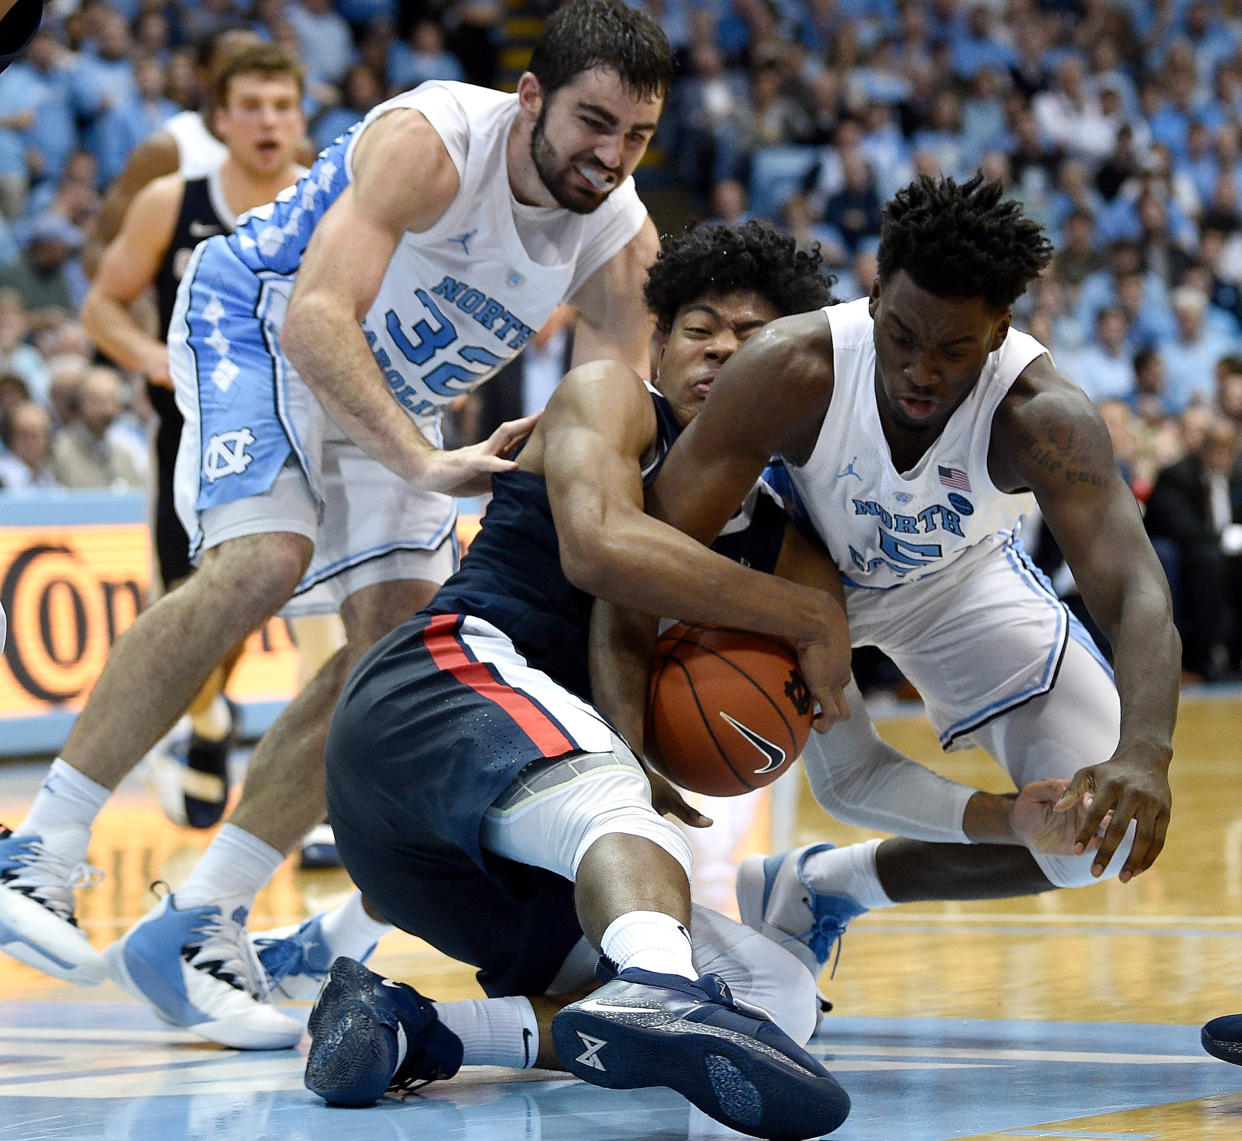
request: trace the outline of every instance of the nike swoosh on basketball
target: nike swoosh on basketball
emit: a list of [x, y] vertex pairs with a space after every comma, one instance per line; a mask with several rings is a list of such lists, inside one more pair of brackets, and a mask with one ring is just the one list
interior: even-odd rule
[[188, 229], [191, 237], [198, 238], [204, 238], [214, 236], [223, 232], [220, 227], [210, 223], [205, 223], [195, 220], [190, 222]]
[[755, 775], [770, 772], [780, 767], [786, 759], [786, 751], [779, 746], [763, 737], [725, 712], [720, 710], [720, 716], [761, 752], [768, 762], [761, 768], [754, 770]]

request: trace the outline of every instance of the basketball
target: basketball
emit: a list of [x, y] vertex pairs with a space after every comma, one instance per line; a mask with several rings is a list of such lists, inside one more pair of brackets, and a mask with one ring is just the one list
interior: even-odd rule
[[779, 638], [727, 628], [676, 623], [661, 636], [651, 663], [645, 726], [645, 757], [654, 770], [684, 789], [715, 796], [737, 795], [769, 785], [796, 760], [808, 740], [813, 717], [813, 702], [792, 649]]

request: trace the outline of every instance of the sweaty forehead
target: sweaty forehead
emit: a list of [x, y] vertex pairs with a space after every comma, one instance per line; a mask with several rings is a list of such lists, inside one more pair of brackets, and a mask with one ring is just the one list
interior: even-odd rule
[[987, 335], [996, 321], [1002, 316], [982, 297], [950, 298], [937, 296], [921, 288], [904, 272], [900, 272], [880, 287], [881, 312], [896, 324], [910, 332], [938, 343], [946, 343], [958, 340], [975, 340]]

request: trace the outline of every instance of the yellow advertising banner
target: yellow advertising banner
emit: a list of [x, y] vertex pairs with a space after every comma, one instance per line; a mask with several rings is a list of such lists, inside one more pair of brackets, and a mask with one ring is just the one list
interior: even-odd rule
[[[95, 525], [0, 526], [0, 598], [8, 617], [8, 638], [0, 664], [0, 719], [27, 718], [50, 712], [72, 712], [81, 708], [114, 642], [141, 612], [150, 584], [150, 539], [145, 523], [138, 522]], [[298, 656], [283, 620], [273, 619], [252, 635], [229, 684], [230, 695], [242, 703], [286, 700], [295, 692]], [[478, 516], [461, 516], [458, 531], [463, 552], [477, 530]]]

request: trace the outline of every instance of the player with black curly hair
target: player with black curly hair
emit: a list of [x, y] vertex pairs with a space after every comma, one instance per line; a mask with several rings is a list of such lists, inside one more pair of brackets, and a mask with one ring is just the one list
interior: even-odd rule
[[[810, 644], [836, 665], [836, 693], [826, 693], [827, 718], [838, 714], [849, 654], [842, 610], [829, 590], [776, 577], [804, 558], [783, 512], [756, 509], [729, 532], [731, 544], [746, 543], [744, 566], [644, 514], [643, 493], [681, 428], [698, 414], [723, 363], [770, 319], [830, 298], [817, 258], [798, 253], [792, 239], [758, 222], [737, 231], [712, 226], [672, 239], [650, 273], [665, 316], [655, 389], [615, 360], [583, 364], [565, 376], [512, 470], [494, 479], [492, 502], [462, 566], [425, 609], [371, 648], [345, 686], [326, 745], [329, 813], [344, 863], [372, 909], [456, 959], [476, 966], [488, 1001], [437, 1004], [347, 958], [337, 959], [311, 1016], [306, 1085], [332, 1104], [367, 1105], [391, 1088], [453, 1075], [461, 1064], [558, 1067], [613, 1089], [668, 1085], [729, 1126], [762, 1136], [817, 1137], [843, 1121], [850, 1105], [843, 1089], [800, 1046], [813, 1031], [813, 984], [792, 955], [750, 930], [689, 902], [689, 846], [683, 831], [653, 808], [653, 790], [632, 747], [639, 731], [600, 712], [588, 663], [596, 598], [659, 615], [742, 626]], [[591, 996], [570, 1002], [590, 986], [600, 954], [610, 980]]]
[[[1047, 265], [1053, 251], [1037, 225], [994, 182], [921, 178], [902, 189], [885, 208], [876, 280], [869, 297], [771, 323], [722, 368], [704, 412], [684, 433], [648, 496], [649, 510], [704, 541], [716, 533], [774, 452], [782, 456], [811, 526], [827, 546], [844, 582], [852, 642], [884, 650], [916, 686], [944, 749], [976, 744], [999, 761], [1020, 792], [999, 796], [943, 778], [887, 747], [874, 731], [856, 687], [850, 686], [851, 718], [812, 738], [803, 757], [817, 800], [838, 819], [899, 835], [837, 850], [825, 843], [743, 863], [737, 882], [742, 920], [787, 943], [817, 976], [850, 920], [868, 909], [916, 900], [1004, 897], [1090, 883], [1105, 875], [1128, 881], [1151, 866], [1163, 847], [1172, 802], [1168, 778], [1178, 697], [1180, 653], [1165, 576], [1146, 536], [1134, 496], [1117, 472], [1108, 433], [1092, 403], [1032, 337], [1011, 328], [1013, 302]], [[1024, 552], [1017, 526], [1033, 495], [1114, 655], [1112, 668]], [[809, 683], [817, 664], [803, 658]]]
[[741, 289], [757, 293], [768, 299], [783, 314], [797, 313], [830, 303], [828, 292], [834, 279], [825, 275], [820, 250], [799, 251], [790, 235], [756, 219], [733, 227], [705, 224], [693, 227], [666, 242], [648, 274], [643, 293], [648, 308], [654, 317], [658, 334], [666, 339], [686, 298]]

